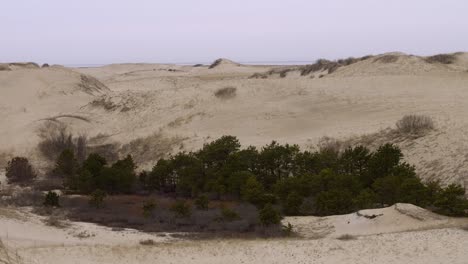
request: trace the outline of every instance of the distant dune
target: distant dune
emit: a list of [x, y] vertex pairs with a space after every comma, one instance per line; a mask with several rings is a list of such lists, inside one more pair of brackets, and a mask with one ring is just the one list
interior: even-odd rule
[[[2, 64], [5, 70], [0, 71], [0, 116], [4, 124], [0, 129], [0, 156], [29, 155], [40, 166], [46, 165], [44, 159], [34, 150], [38, 142], [37, 129], [50, 120], [65, 124], [74, 132], [96, 138], [95, 144], [116, 144], [122, 155], [130, 151], [146, 153], [133, 153], [142, 157], [139, 161], [140, 168], [149, 168], [165, 153], [199, 148], [204, 143], [226, 134], [238, 136], [243, 145], [261, 146], [273, 140], [298, 144], [304, 148], [313, 148], [323, 136], [374, 146], [380, 142], [390, 141], [399, 145], [410, 163], [415, 164], [421, 177], [425, 179], [439, 179], [445, 183], [453, 182], [464, 183], [468, 178], [468, 124], [465, 114], [468, 110], [468, 53], [458, 53], [432, 57], [422, 57], [396, 53], [333, 61], [323, 60], [307, 66], [278, 66], [244, 65], [225, 59], [216, 60], [210, 67], [200, 67], [163, 64], [116, 64], [93, 68], [37, 67], [33, 64]], [[433, 118], [436, 129], [425, 136], [416, 138], [389, 137], [388, 128], [395, 128], [395, 122], [407, 114], [424, 114]], [[227, 99], [216, 97], [215, 92], [226, 87], [235, 87], [235, 94]], [[137, 144], [151, 144], [156, 150], [148, 151]]]

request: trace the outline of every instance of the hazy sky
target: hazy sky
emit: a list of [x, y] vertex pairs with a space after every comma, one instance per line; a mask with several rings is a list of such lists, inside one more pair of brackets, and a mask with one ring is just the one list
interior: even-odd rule
[[208, 62], [220, 57], [225, 57], [238, 61], [261, 61], [314, 60], [321, 57], [330, 58], [375, 54], [390, 51], [399, 51], [423, 55], [443, 52], [468, 51], [468, 0], [253, 0], [54, 0], [0, 0], [0, 61], [30, 61], [66, 64], [78, 64], [128, 62]]

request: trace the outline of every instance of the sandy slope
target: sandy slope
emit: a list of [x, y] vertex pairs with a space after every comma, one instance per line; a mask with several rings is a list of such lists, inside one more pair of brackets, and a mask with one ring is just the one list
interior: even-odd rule
[[[0, 163], [2, 153], [16, 154], [26, 153], [30, 154], [38, 140], [35, 129], [42, 123], [41, 119], [64, 115], [82, 117], [88, 120], [67, 117], [55, 119], [67, 124], [78, 133], [86, 133], [91, 137], [101, 133], [105, 135], [105, 143], [125, 144], [135, 139], [143, 138], [142, 142], [122, 151], [136, 153], [141, 168], [149, 168], [165, 151], [192, 150], [211, 140], [225, 134], [237, 135], [245, 146], [249, 144], [260, 146], [273, 140], [299, 144], [305, 148], [313, 147], [321, 137], [328, 136], [343, 139], [377, 132], [388, 127], [393, 127], [396, 121], [406, 114], [427, 114], [434, 118], [437, 129], [424, 137], [416, 139], [399, 139], [394, 141], [402, 147], [409, 161], [416, 165], [421, 177], [428, 179], [440, 179], [444, 182], [454, 182], [463, 183], [468, 180], [468, 122], [465, 115], [468, 109], [468, 54], [458, 54], [456, 62], [452, 65], [430, 64], [421, 58], [402, 54], [389, 54], [398, 56], [397, 62], [383, 63], [372, 58], [341, 68], [335, 72], [322, 78], [301, 75], [297, 72], [291, 72], [283, 79], [277, 75], [262, 79], [249, 78], [252, 74], [266, 72], [276, 66], [244, 66], [225, 60], [216, 68], [151, 64], [123, 64], [92, 68], [68, 69], [59, 68], [39, 69], [17, 69], [10, 71], [0, 71], [0, 117], [6, 126], [0, 126]], [[95, 77], [108, 87], [89, 93], [80, 88], [81, 74]], [[213, 96], [216, 90], [228, 86], [237, 87], [237, 97], [227, 100], [220, 99]], [[375, 133], [376, 142], [384, 142], [389, 139]]]
[[[16, 255], [25, 263], [174, 263], [351, 263], [434, 263], [467, 263], [468, 232], [456, 228], [468, 224], [468, 219], [455, 219], [435, 215], [415, 206], [404, 204], [399, 204], [389, 208], [361, 211], [360, 215], [381, 215], [373, 219], [353, 214], [320, 218], [313, 217], [287, 218], [284, 222], [294, 222], [301, 237], [284, 239], [229, 240], [218, 240], [196, 241], [172, 239], [168, 236], [145, 234], [130, 230], [116, 231], [90, 224], [72, 222], [70, 227], [61, 229], [45, 226], [38, 217], [28, 213], [9, 209], [0, 209], [0, 238], [11, 252]], [[142, 246], [138, 242], [145, 239], [153, 239], [156, 244], [151, 246]], [[352, 234], [354, 239], [348, 240], [339, 240], [339, 234]]]

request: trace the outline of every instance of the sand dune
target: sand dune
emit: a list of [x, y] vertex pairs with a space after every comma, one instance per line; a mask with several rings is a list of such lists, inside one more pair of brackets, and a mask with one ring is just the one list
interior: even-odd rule
[[[273, 140], [298, 144], [304, 148], [313, 147], [323, 135], [344, 139], [371, 134], [383, 142], [387, 139], [375, 133], [394, 125], [396, 121], [406, 114], [423, 114], [431, 116], [436, 121], [436, 130], [421, 138], [396, 140], [411, 163], [415, 164], [422, 178], [462, 183], [468, 179], [468, 139], [468, 122], [464, 115], [467, 110], [468, 54], [457, 53], [453, 64], [428, 63], [425, 58], [397, 53], [389, 53], [365, 59], [339, 68], [331, 74], [318, 72], [302, 77], [299, 72], [289, 72], [284, 78], [271, 76], [265, 79], [248, 78], [256, 73], [263, 73], [285, 66], [245, 66], [224, 59], [215, 68], [172, 65], [148, 64], [117, 64], [94, 68], [69, 69], [56, 67], [31, 69], [18, 69], [0, 72], [0, 117], [8, 126], [0, 127], [0, 153], [20, 154], [32, 152], [38, 140], [35, 130], [45, 120], [52, 119], [65, 123], [77, 133], [85, 133], [92, 137], [98, 134], [108, 135], [107, 142], [125, 144], [140, 138], [159, 138], [165, 142], [165, 150], [172, 151], [197, 149], [204, 143], [226, 134], [237, 135], [243, 144], [261, 146]], [[228, 101], [213, 96], [217, 90], [229, 86], [236, 88], [236, 96]], [[141, 162], [140, 168], [150, 167], [154, 162], [150, 159]], [[158, 158], [160, 153], [148, 154]]]

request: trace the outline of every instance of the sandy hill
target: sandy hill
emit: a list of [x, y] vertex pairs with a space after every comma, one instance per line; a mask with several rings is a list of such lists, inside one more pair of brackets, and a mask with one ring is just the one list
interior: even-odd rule
[[[36, 129], [46, 118], [66, 124], [76, 133], [85, 133], [91, 138], [100, 138], [94, 144], [115, 144], [121, 154], [132, 153], [143, 169], [152, 166], [157, 158], [169, 152], [195, 149], [222, 135], [229, 134], [239, 137], [243, 145], [261, 146], [274, 140], [298, 144], [304, 148], [312, 148], [325, 136], [375, 147], [388, 141], [397, 144], [402, 148], [407, 160], [415, 165], [422, 178], [462, 183], [468, 180], [468, 122], [466, 118], [468, 94], [468, 55], [464, 53], [454, 54], [454, 61], [449, 64], [429, 62], [426, 58], [396, 53], [391, 53], [370, 57], [342, 61], [342, 65], [329, 73], [324, 69], [301, 76], [298, 66], [282, 78], [276, 73], [266, 78], [250, 78], [257, 73], [284, 70], [286, 66], [258, 66], [240, 65], [224, 60], [216, 68], [158, 64], [115, 64], [102, 67], [70, 69], [54, 67], [37, 69], [18, 69], [0, 72], [0, 116], [7, 125], [0, 128], [0, 154], [31, 154], [38, 141]], [[392, 131], [396, 121], [408, 114], [424, 114], [433, 118], [437, 129], [422, 137], [413, 138], [395, 135]], [[228, 97], [216, 96], [218, 90], [227, 88], [234, 92]]]
[[45, 120], [51, 120], [59, 122], [76, 121], [83, 122], [83, 119], [75, 119], [73, 113], [78, 110], [83, 105], [87, 103], [95, 97], [109, 92], [108, 88], [98, 80], [93, 77], [64, 68], [17, 68], [10, 71], [4, 71], [0, 72], [0, 117], [4, 125], [0, 131], [0, 143], [3, 152], [28, 153], [31, 149], [30, 144], [37, 145], [36, 131], [37, 127]]

